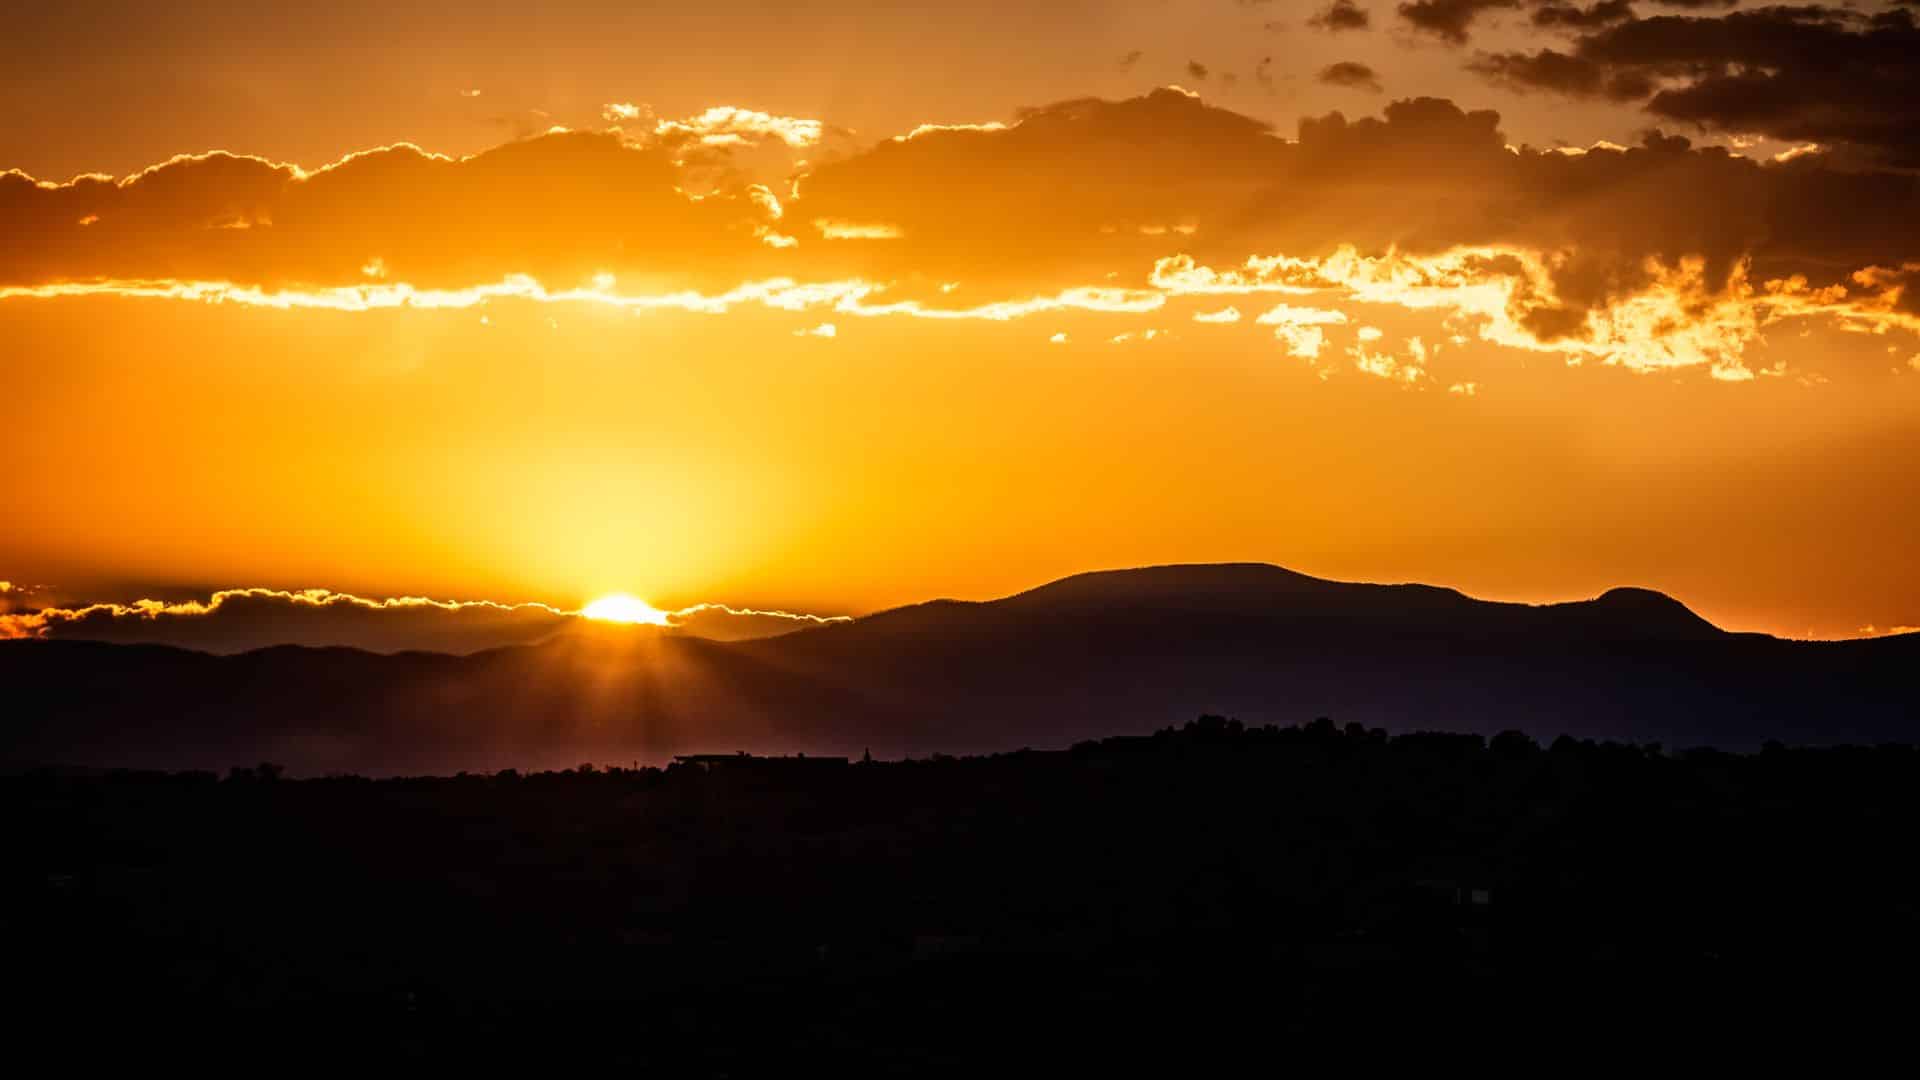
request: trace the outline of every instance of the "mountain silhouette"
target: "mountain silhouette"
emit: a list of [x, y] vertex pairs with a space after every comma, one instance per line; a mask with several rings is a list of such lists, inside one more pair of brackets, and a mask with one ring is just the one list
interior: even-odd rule
[[1920, 635], [1849, 642], [1798, 642], [1722, 631], [1663, 593], [1622, 587], [1590, 600], [1540, 605], [1480, 601], [1438, 586], [1333, 582], [1262, 564], [1212, 564], [1084, 573], [993, 602], [932, 601], [771, 638], [725, 643], [643, 627], [588, 625], [538, 643], [463, 655], [278, 647], [224, 657], [164, 647], [61, 641], [0, 642], [0, 679], [10, 703], [0, 749], [5, 764], [217, 768], [271, 759], [303, 774], [437, 772], [648, 760], [694, 751], [902, 755], [1066, 746], [1084, 738], [1150, 730], [1209, 712], [1282, 725], [1324, 716], [1393, 730], [1500, 731], [1744, 748], [1772, 738], [1794, 743], [1910, 741], [1920, 737], [1910, 673], [1920, 661]]

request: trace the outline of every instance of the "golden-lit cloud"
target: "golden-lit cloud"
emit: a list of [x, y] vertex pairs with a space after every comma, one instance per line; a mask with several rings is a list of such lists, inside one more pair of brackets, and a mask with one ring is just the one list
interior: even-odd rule
[[[1920, 317], [1904, 309], [1906, 284], [1915, 270], [1870, 267], [1855, 273], [1852, 284], [1814, 288], [1800, 277], [1753, 283], [1750, 261], [1738, 260], [1721, 283], [1711, 280], [1704, 257], [1685, 257], [1673, 266], [1649, 256], [1637, 273], [1638, 287], [1585, 310], [1571, 308], [1558, 291], [1558, 273], [1574, 256], [1502, 247], [1460, 248], [1425, 257], [1394, 252], [1371, 258], [1344, 246], [1325, 259], [1253, 256], [1240, 266], [1219, 271], [1176, 256], [1157, 265], [1154, 280], [1184, 291], [1318, 293], [1343, 301], [1437, 311], [1477, 325], [1479, 338], [1506, 347], [1558, 353], [1572, 360], [1591, 358], [1641, 371], [1705, 365], [1717, 378], [1738, 381], [1751, 376], [1740, 359], [1765, 326], [1783, 319], [1821, 317], [1875, 329], [1920, 330]], [[1290, 327], [1346, 323], [1344, 312], [1281, 304], [1254, 320], [1260, 324]]]
[[1426, 365], [1429, 353], [1420, 337], [1408, 338], [1403, 355], [1397, 357], [1390, 352], [1369, 350], [1364, 344], [1356, 344], [1347, 350], [1356, 371], [1406, 385], [1414, 385], [1427, 378]]
[[1276, 339], [1285, 345], [1287, 354], [1312, 361], [1319, 357], [1326, 344], [1326, 334], [1317, 326], [1303, 326], [1291, 324], [1275, 326], [1273, 333]]
[[912, 130], [904, 134], [893, 136], [893, 141], [902, 142], [929, 135], [945, 133], [965, 132], [982, 133], [999, 132], [1007, 129], [1008, 125], [998, 120], [974, 124], [944, 124], [930, 123], [918, 125]]
[[1255, 322], [1259, 325], [1336, 325], [1348, 323], [1348, 316], [1342, 311], [1302, 307], [1281, 303], [1256, 317]]
[[[1727, 381], [1750, 377], [1744, 356], [1768, 327], [1793, 318], [1823, 319], [1877, 332], [1920, 330], [1912, 174], [1834, 169], [1817, 153], [1757, 162], [1658, 133], [1631, 149], [1599, 142], [1578, 151], [1508, 146], [1496, 115], [1429, 98], [1392, 102], [1379, 117], [1305, 119], [1294, 138], [1174, 87], [1125, 101], [1076, 100], [1024, 111], [1011, 123], [926, 125], [799, 170], [780, 190], [724, 164], [738, 146], [816, 147], [833, 130], [820, 122], [725, 105], [671, 121], [629, 102], [604, 107], [620, 131], [547, 133], [459, 159], [396, 143], [313, 169], [221, 152], [179, 156], [127, 177], [46, 182], [15, 171], [0, 176], [0, 221], [16, 239], [0, 252], [0, 299], [118, 296], [342, 311], [459, 308], [510, 300], [721, 314], [744, 304], [855, 317], [1005, 320], [1070, 311], [1140, 316], [1187, 297], [1269, 294], [1309, 298], [1325, 318], [1261, 315], [1294, 356], [1316, 357], [1351, 303], [1436, 313], [1484, 343], [1643, 370], [1699, 368]], [[1180, 314], [1200, 322], [1227, 322], [1226, 307]], [[968, 282], [966, 305], [948, 297], [957, 280]]]
[[694, 117], [676, 121], [660, 121], [653, 130], [656, 135], [666, 138], [690, 138], [708, 145], [724, 145], [762, 139], [777, 140], [793, 148], [809, 147], [820, 143], [825, 127], [819, 120], [772, 115], [764, 112], [730, 106], [716, 106]]
[[865, 294], [850, 296], [835, 303], [835, 310], [862, 317], [902, 315], [931, 319], [977, 319], [1005, 321], [1035, 314], [1073, 310], [1114, 314], [1140, 314], [1160, 310], [1166, 302], [1165, 296], [1155, 290], [1086, 286], [1066, 289], [1054, 295], [994, 302], [963, 308], [929, 306], [917, 300], [906, 300], [883, 303], [868, 303]]
[[717, 640], [736, 640], [771, 636], [808, 628], [834, 625], [854, 621], [848, 616], [824, 616], [780, 610], [767, 610], [710, 603], [702, 603], [668, 613], [669, 625], [684, 632]]
[[903, 234], [899, 228], [888, 224], [850, 222], [824, 218], [813, 221], [815, 228], [823, 238], [830, 240], [888, 240], [899, 239]]

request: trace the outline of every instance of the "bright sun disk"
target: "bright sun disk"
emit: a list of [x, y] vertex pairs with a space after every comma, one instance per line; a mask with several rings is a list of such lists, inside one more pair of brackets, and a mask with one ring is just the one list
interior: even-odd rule
[[668, 625], [668, 614], [638, 598], [623, 592], [604, 596], [586, 605], [580, 613], [587, 618], [594, 620], [629, 624]]

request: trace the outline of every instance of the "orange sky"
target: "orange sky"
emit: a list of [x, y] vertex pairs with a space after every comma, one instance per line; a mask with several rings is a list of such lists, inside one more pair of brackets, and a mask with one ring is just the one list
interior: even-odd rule
[[[1335, 578], [1433, 581], [1493, 599], [1563, 599], [1626, 583], [1665, 589], [1728, 628], [1828, 637], [1920, 624], [1913, 485], [1920, 444], [1920, 196], [1906, 131], [1856, 118], [1829, 136], [1749, 107], [1709, 116], [1688, 96], [1626, 100], [1611, 89], [1643, 71], [1621, 51], [1658, 31], [1704, 35], [1752, 6], [1662, 24], [1652, 8], [1605, 42], [1534, 24], [1535, 3], [1482, 14], [1459, 44], [1380, 3], [1363, 29], [1316, 29], [1317, 5], [985, 4], [939, 18], [856, 5], [703, 5], [696, 10], [429, 13], [156, 17], [131, 4], [28, 17], [1, 57], [0, 105], [24, 119], [0, 137], [0, 329], [6, 343], [0, 607], [11, 608], [254, 586], [540, 602], [568, 608], [615, 590], [673, 609], [710, 601], [838, 615], [939, 596], [992, 597], [1085, 569], [1176, 561], [1261, 560]], [[1836, 49], [1899, 46], [1912, 18], [1834, 15], [1824, 29]], [[1522, 86], [1537, 48], [1596, 58], [1595, 90]], [[1336, 61], [1365, 65], [1382, 90], [1320, 77]]]

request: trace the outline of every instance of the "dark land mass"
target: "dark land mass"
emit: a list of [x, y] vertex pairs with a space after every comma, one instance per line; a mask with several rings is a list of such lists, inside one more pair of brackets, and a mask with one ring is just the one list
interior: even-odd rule
[[1913, 673], [1920, 668], [1920, 635], [1825, 644], [1723, 632], [1662, 593], [1620, 588], [1591, 601], [1546, 605], [1484, 602], [1441, 587], [1334, 583], [1255, 563], [1161, 567], [1080, 575], [995, 602], [937, 601], [769, 639], [724, 643], [644, 628], [598, 627], [537, 643], [462, 656], [283, 647], [223, 657], [160, 647], [57, 641], [0, 642], [0, 678], [9, 707], [0, 729], [0, 764], [213, 768], [270, 759], [303, 776], [342, 770], [375, 775], [662, 761], [687, 750], [896, 755], [1063, 747], [1086, 737], [1151, 730], [1207, 711], [1281, 725], [1323, 715], [1397, 732], [1421, 726], [1491, 734], [1498, 730], [1750, 749], [1771, 738], [1798, 745], [1920, 738]]
[[1336, 1051], [1349, 1066], [1391, 1052], [1440, 1069], [1517, 1057], [1532, 1069], [1685, 1043], [1720, 1060], [1811, 1041], [1836, 1073], [1867, 1064], [1870, 1043], [1906, 1039], [1920, 938], [1920, 866], [1910, 856], [1920, 812], [1920, 752], [1908, 747], [1665, 752], [1642, 746], [1335, 728], [1253, 728], [1212, 717], [1154, 735], [1089, 742], [1065, 751], [877, 763], [730, 758], [703, 765], [406, 779], [281, 779], [272, 768], [208, 774], [32, 772], [0, 778], [0, 813], [16, 825], [4, 868], [10, 1045], [17, 1061], [51, 1048], [61, 1061], [239, 1068], [530, 1068], [577, 1063], [638, 1066], [654, 1075], [1213, 1075], [1279, 1072]]

